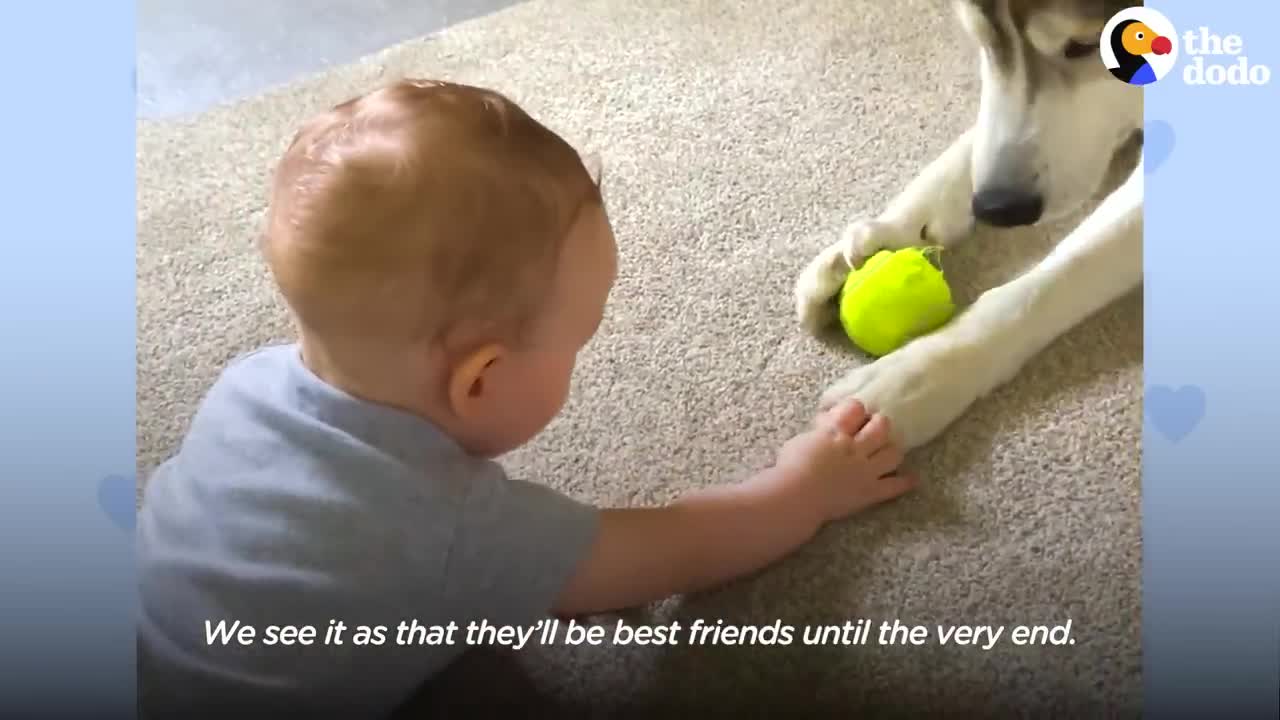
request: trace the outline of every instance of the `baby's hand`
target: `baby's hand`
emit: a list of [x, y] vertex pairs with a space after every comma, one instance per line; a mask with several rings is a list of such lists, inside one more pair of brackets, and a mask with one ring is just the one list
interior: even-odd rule
[[814, 429], [790, 440], [780, 450], [776, 464], [778, 489], [788, 505], [807, 515], [812, 514], [820, 524], [843, 518], [897, 497], [912, 489], [917, 482], [913, 476], [897, 471], [903, 460], [903, 451], [891, 438], [888, 419], [880, 415], [869, 416], [860, 402], [851, 401], [835, 406], [818, 417]]
[[604, 510], [593, 547], [558, 601], [554, 611], [561, 616], [599, 612], [646, 603], [675, 594], [695, 592], [755, 571], [781, 558], [808, 540], [825, 524], [901, 495], [914, 486], [914, 477], [895, 472], [903, 458], [901, 449], [891, 440], [887, 420], [881, 416], [869, 417], [863, 405], [853, 402], [836, 406], [819, 417], [813, 429], [784, 444], [774, 465], [743, 482], [712, 486], [684, 496], [666, 507]]

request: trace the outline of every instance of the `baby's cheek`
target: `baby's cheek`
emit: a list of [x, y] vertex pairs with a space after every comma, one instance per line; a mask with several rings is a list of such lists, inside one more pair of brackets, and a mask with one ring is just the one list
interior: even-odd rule
[[554, 412], [558, 413], [566, 403], [571, 390], [574, 371], [576, 363], [576, 355], [570, 355], [566, 358], [563, 358], [556, 369], [554, 382], [548, 384], [553, 390]]
[[560, 355], [547, 354], [543, 356], [530, 375], [524, 378], [518, 391], [525, 396], [528, 421], [543, 427], [551, 422], [564, 406], [569, 393], [574, 365], [572, 357], [567, 359]]

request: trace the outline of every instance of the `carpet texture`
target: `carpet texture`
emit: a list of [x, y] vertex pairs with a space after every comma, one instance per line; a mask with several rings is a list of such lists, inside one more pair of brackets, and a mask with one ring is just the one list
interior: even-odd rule
[[[825, 384], [866, 359], [836, 342], [820, 342], [798, 331], [791, 304], [792, 281], [809, 258], [855, 215], [874, 213], [974, 118], [978, 86], [973, 55], [941, 0], [626, 0], [535, 0], [191, 120], [138, 125], [139, 472], [144, 476], [176, 446], [199, 399], [228, 359], [262, 344], [290, 338], [290, 327], [252, 245], [263, 219], [268, 173], [299, 122], [312, 113], [399, 76], [432, 76], [494, 87], [511, 96], [578, 146], [604, 153], [606, 196], [621, 245], [620, 275], [607, 320], [584, 356], [569, 406], [542, 438], [503, 460], [511, 471], [602, 505], [663, 503], [692, 488], [731, 481], [768, 462], [775, 448], [810, 421]], [[1070, 332], [908, 462], [926, 481], [913, 496], [830, 528], [787, 561], [722, 589], [591, 622], [657, 625], [703, 617], [713, 623], [806, 625], [864, 619], [919, 625], [1071, 625], [1072, 646], [1016, 646], [1004, 640], [993, 648], [867, 645], [695, 647], [583, 646], [473, 652], [409, 705], [407, 718], [453, 709], [573, 707], [604, 718], [694, 708], [746, 716], [844, 709], [876, 717], [952, 716], [1137, 717], [1140, 709], [1140, 480], [1142, 308], [1137, 292]], [[948, 270], [961, 301], [1026, 269], [1062, 234], [1063, 227], [977, 238], [949, 254]]]

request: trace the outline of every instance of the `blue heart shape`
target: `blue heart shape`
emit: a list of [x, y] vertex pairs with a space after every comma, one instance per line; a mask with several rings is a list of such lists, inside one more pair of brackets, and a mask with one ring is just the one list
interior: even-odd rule
[[114, 475], [110, 475], [101, 479], [98, 487], [98, 502], [103, 511], [114, 524], [123, 530], [131, 530], [135, 528], [136, 520], [136, 482], [134, 478]]
[[1143, 138], [1144, 170], [1147, 175], [1155, 173], [1165, 162], [1171, 154], [1176, 143], [1176, 135], [1171, 125], [1163, 120], [1151, 120], [1144, 125]]
[[1161, 385], [1148, 387], [1145, 396], [1145, 408], [1155, 427], [1169, 440], [1176, 443], [1186, 438], [1198, 425], [1205, 414], [1207, 400], [1205, 394], [1201, 388], [1189, 385], [1176, 389]]

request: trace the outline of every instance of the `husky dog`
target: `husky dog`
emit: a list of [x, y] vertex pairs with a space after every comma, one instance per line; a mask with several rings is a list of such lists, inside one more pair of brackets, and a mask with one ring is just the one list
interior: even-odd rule
[[[1103, 61], [1098, 48], [1104, 25], [1117, 11], [1143, 3], [1124, 0], [957, 0], [953, 3], [964, 30], [977, 43], [982, 95], [975, 124], [905, 187], [878, 217], [856, 221], [802, 270], [794, 290], [800, 324], [815, 334], [835, 321], [834, 299], [849, 271], [879, 250], [925, 245], [952, 245], [969, 236], [976, 224], [1005, 228], [1038, 224], [1078, 212], [1100, 192], [1119, 154], [1142, 143], [1143, 89], [1116, 79]], [[845, 375], [822, 394], [823, 407], [851, 397], [888, 416], [905, 447], [914, 447], [930, 441], [978, 399], [1013, 378], [1025, 363], [1057, 337], [1142, 283], [1143, 176], [1141, 158], [1119, 188], [1113, 191], [1036, 266], [1011, 282], [987, 291], [942, 329]]]

